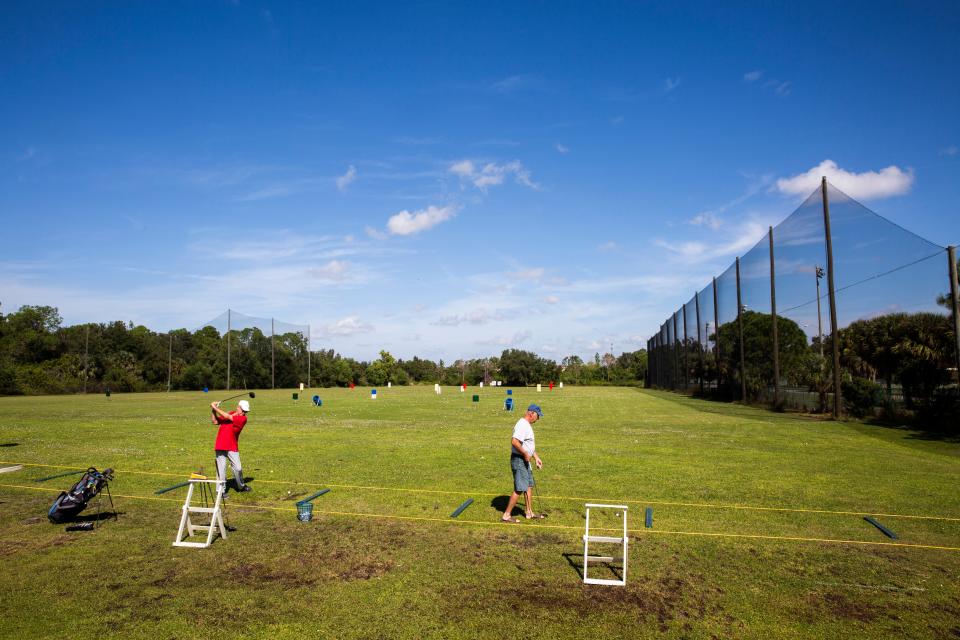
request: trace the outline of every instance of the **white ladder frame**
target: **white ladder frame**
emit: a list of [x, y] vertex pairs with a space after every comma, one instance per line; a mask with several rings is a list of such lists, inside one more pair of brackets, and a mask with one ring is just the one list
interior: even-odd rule
[[[583, 539], [584, 545], [583, 578], [584, 584], [622, 586], [626, 586], [628, 549], [627, 520], [628, 507], [623, 505], [616, 505], [593, 503], [586, 503], [586, 527]], [[613, 562], [616, 558], [609, 556], [589, 556], [589, 546], [591, 542], [597, 543], [622, 544], [622, 580], [588, 578], [588, 567], [589, 561], [602, 562]], [[600, 536], [590, 535], [590, 508], [599, 509], [616, 509], [622, 511], [622, 537]]]
[[[223, 539], [227, 538], [227, 533], [222, 516], [222, 501], [225, 491], [226, 481], [215, 479], [190, 479], [188, 491], [182, 510], [180, 525], [173, 546], [183, 547], [204, 548], [210, 547], [217, 532]], [[200, 483], [216, 484], [214, 507], [197, 507], [191, 506], [191, 502], [195, 488]], [[210, 525], [194, 525], [190, 518], [190, 513], [203, 513], [210, 514]], [[195, 532], [207, 531], [206, 542], [192, 542], [184, 539], [185, 529], [187, 538], [194, 536]]]

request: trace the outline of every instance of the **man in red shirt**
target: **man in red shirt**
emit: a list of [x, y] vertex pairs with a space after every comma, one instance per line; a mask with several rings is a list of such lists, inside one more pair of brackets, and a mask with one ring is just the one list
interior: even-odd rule
[[249, 485], [244, 484], [238, 445], [238, 438], [247, 421], [246, 415], [250, 410], [249, 402], [241, 399], [238, 403], [238, 409], [228, 413], [221, 409], [218, 402], [211, 403], [213, 424], [219, 425], [215, 446], [215, 451], [218, 481], [226, 483], [226, 467], [228, 460], [232, 469], [238, 491], [247, 492], [252, 490]]

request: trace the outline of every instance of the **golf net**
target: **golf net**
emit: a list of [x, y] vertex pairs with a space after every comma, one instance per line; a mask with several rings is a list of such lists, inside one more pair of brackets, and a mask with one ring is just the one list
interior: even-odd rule
[[[955, 409], [958, 350], [949, 272], [950, 251], [882, 217], [826, 182], [790, 215], [757, 240], [755, 245], [666, 319], [659, 332], [649, 340], [651, 386], [691, 392], [714, 393], [722, 397], [807, 410], [830, 410], [839, 386], [850, 392], [841, 406], [853, 414], [875, 413], [879, 408], [917, 410], [940, 403], [945, 394], [953, 399], [945, 403]], [[831, 310], [836, 313], [836, 356]], [[832, 272], [827, 250], [828, 240], [832, 242]], [[832, 274], [834, 289], [831, 303], [829, 278]], [[833, 373], [835, 359], [840, 366], [836, 380]]]

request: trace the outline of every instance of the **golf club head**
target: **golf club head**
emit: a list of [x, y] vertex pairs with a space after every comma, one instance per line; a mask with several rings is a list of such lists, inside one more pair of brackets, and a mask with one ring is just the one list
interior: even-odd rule
[[249, 396], [250, 398], [254, 398], [256, 397], [255, 392], [251, 392], [253, 391], [249, 392]]

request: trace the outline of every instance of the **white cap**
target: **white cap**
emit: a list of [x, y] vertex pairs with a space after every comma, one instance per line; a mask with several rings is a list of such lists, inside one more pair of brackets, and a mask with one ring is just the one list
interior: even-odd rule
[[238, 402], [238, 407], [245, 413], [249, 412], [250, 410], [250, 406], [248, 401], [246, 400], [242, 400]]

